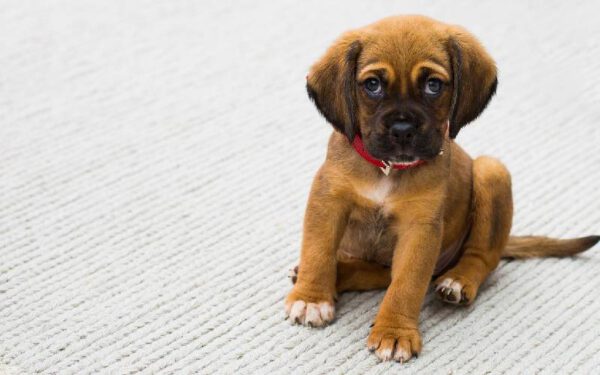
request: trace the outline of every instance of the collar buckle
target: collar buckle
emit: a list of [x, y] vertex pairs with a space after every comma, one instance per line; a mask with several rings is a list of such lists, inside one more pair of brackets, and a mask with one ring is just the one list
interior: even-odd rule
[[384, 166], [379, 167], [382, 172], [387, 176], [388, 176], [392, 168], [392, 164], [389, 162], [383, 161], [383, 160], [381, 161]]

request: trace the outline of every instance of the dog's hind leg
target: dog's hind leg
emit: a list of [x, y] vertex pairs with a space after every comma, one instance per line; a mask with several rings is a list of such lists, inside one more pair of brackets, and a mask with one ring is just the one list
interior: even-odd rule
[[480, 157], [473, 161], [473, 212], [471, 232], [464, 245], [464, 252], [456, 266], [437, 278], [434, 282], [438, 296], [444, 301], [455, 304], [468, 304], [472, 303], [477, 294], [479, 286], [498, 265], [502, 251], [508, 240], [511, 227], [513, 210], [512, 201], [511, 180], [509, 172], [503, 164], [497, 160], [489, 157]]
[[349, 291], [360, 291], [378, 289], [384, 289], [388, 287], [391, 281], [391, 273], [390, 268], [379, 264], [356, 259], [344, 259], [338, 261], [336, 288], [337, 293]]
[[[337, 268], [337, 275], [336, 290], [337, 294], [348, 291], [361, 291], [379, 289], [384, 289], [389, 286], [391, 279], [391, 273], [390, 268], [376, 263], [364, 261], [359, 259], [344, 259], [338, 259]], [[298, 271], [298, 265], [290, 273], [290, 280], [295, 283]]]

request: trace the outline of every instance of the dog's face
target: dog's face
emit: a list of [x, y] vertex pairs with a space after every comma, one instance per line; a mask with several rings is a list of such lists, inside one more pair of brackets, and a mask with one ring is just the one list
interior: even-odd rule
[[460, 128], [477, 117], [485, 107], [495, 91], [497, 81], [494, 62], [475, 38], [463, 29], [418, 16], [388, 18], [367, 27], [345, 33], [312, 68], [308, 77], [307, 88], [318, 109], [335, 128], [343, 133], [352, 141], [357, 134], [361, 136], [367, 150], [376, 158], [397, 163], [410, 162], [420, 159], [429, 160], [437, 156], [442, 148], [448, 122], [450, 126], [449, 133], [452, 138], [456, 136]]

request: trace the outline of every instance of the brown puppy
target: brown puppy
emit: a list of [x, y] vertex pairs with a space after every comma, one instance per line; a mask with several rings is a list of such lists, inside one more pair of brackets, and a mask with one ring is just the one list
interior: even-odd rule
[[286, 300], [286, 312], [294, 322], [319, 327], [334, 319], [334, 297], [341, 291], [388, 288], [366, 345], [384, 360], [405, 361], [422, 351], [418, 323], [419, 311], [432, 276], [440, 297], [449, 303], [468, 304], [474, 300], [480, 285], [503, 257], [558, 256], [571, 255], [593, 246], [600, 238], [596, 236], [570, 240], [558, 240], [539, 237], [509, 237], [512, 219], [512, 199], [510, 173], [498, 160], [488, 157], [472, 159], [453, 141], [460, 129], [480, 115], [495, 91], [497, 83], [495, 63], [478, 41], [464, 29], [419, 16], [388, 18], [366, 27], [343, 34], [311, 69], [307, 79], [308, 92], [319, 110], [337, 131], [331, 135], [326, 160], [314, 179], [305, 216], [303, 240], [297, 281]]

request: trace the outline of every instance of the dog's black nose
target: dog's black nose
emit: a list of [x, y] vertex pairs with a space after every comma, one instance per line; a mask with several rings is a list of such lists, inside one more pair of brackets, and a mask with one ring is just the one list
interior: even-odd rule
[[403, 142], [407, 142], [411, 140], [415, 134], [416, 128], [413, 123], [407, 122], [395, 122], [390, 128], [390, 135], [398, 141]]

